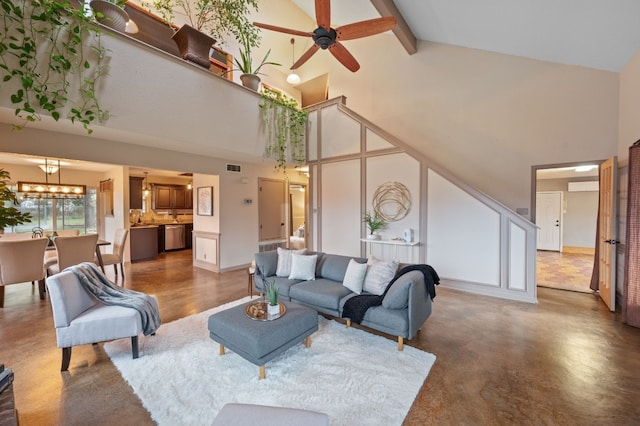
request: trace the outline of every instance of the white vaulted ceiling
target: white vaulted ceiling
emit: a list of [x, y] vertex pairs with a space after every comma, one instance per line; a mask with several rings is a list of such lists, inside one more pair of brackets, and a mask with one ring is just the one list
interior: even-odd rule
[[[420, 40], [449, 44], [548, 61], [618, 72], [640, 47], [640, 1], [635, 0], [396, 0], [394, 2], [416, 37]], [[370, 0], [333, 0], [331, 4], [333, 27], [380, 16]], [[291, 0], [314, 20], [314, 0]]]

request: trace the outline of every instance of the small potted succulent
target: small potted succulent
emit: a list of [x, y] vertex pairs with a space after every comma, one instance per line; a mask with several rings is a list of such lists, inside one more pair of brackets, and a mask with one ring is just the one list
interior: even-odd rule
[[267, 311], [269, 316], [274, 316], [280, 314], [280, 308], [278, 302], [278, 297], [279, 291], [274, 281], [266, 282], [265, 290], [265, 294], [267, 301]]
[[381, 218], [377, 212], [372, 213], [368, 211], [363, 214], [362, 221], [365, 223], [370, 232], [367, 236], [367, 239], [377, 239], [380, 237], [375, 233], [386, 226], [386, 222]]

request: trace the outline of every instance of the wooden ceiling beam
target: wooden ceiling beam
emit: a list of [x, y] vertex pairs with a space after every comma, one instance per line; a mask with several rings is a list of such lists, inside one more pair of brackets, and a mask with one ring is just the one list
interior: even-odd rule
[[415, 36], [412, 32], [405, 20], [397, 8], [392, 0], [370, 0], [373, 5], [382, 16], [393, 16], [397, 19], [397, 24], [392, 31], [393, 31], [396, 36], [405, 49], [410, 55], [417, 52], [417, 41]]

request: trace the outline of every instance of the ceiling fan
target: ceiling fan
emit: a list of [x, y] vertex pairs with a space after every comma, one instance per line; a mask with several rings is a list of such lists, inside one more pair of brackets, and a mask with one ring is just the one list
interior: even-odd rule
[[335, 28], [331, 28], [330, 21], [330, 0], [315, 0], [315, 12], [318, 28], [312, 32], [308, 32], [291, 29], [255, 22], [254, 25], [260, 28], [298, 36], [313, 37], [314, 43], [290, 68], [297, 69], [314, 55], [320, 49], [327, 50], [351, 72], [355, 72], [361, 67], [357, 61], [341, 42], [378, 34], [392, 29], [396, 24], [396, 17], [382, 17], [349, 24]]

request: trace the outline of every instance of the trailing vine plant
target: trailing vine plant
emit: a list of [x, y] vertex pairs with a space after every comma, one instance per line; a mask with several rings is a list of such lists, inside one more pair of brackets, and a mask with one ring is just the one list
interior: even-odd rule
[[305, 163], [306, 159], [305, 150], [305, 135], [308, 113], [298, 107], [297, 101], [278, 92], [263, 88], [261, 94], [262, 100], [259, 106], [262, 110], [262, 117], [267, 136], [264, 157], [276, 160], [275, 167], [276, 171], [281, 169], [286, 173], [287, 162]]
[[90, 124], [107, 121], [109, 113], [101, 107], [96, 93], [99, 79], [105, 74], [106, 50], [101, 43], [101, 32], [91, 15], [86, 15], [81, 2], [74, 0], [0, 0], [1, 13], [0, 18], [0, 91], [5, 93], [9, 90], [11, 103], [15, 105], [15, 114], [20, 123], [12, 125], [14, 129], [21, 129], [28, 123], [41, 120], [41, 114], [48, 114], [56, 121], [63, 117], [82, 124], [90, 135], [92, 131]]

